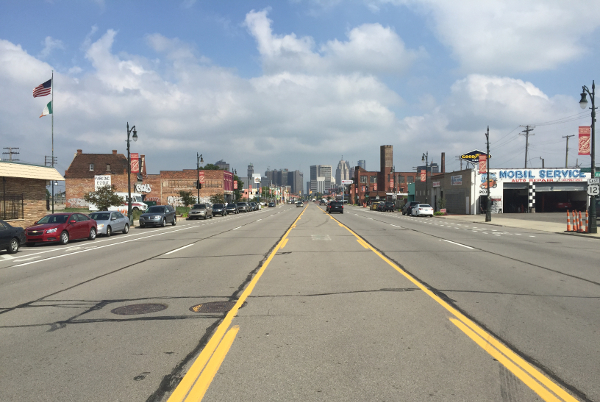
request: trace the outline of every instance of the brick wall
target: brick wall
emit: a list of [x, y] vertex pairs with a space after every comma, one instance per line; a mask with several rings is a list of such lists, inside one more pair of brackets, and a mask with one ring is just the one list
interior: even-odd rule
[[23, 194], [23, 207], [24, 219], [7, 220], [7, 222], [13, 226], [26, 228], [49, 213], [46, 209], [46, 180], [18, 178], [5, 178], [5, 187], [0, 189], [8, 195], [19, 195]]
[[[88, 206], [88, 203], [84, 201], [84, 196], [86, 193], [95, 191], [95, 178], [65, 178], [66, 208], [84, 208]], [[127, 174], [111, 174], [111, 184], [116, 186], [116, 192], [128, 192], [127, 183]], [[136, 181], [135, 176], [132, 176], [132, 192], [134, 192], [134, 188]]]

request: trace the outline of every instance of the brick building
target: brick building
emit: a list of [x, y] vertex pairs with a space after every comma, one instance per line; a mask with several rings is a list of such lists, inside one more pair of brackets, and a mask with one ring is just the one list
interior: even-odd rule
[[151, 190], [145, 197], [146, 200], [155, 201], [160, 204], [180, 205], [179, 191], [191, 191], [193, 195], [197, 197], [198, 193], [196, 186], [196, 182], [199, 176], [202, 183], [202, 188], [199, 193], [200, 197], [200, 202], [209, 202], [212, 195], [223, 194], [226, 202], [233, 202], [233, 173], [223, 170], [207, 170], [185, 169], [181, 171], [161, 171], [160, 174], [149, 174], [145, 180]]
[[32, 226], [37, 221], [47, 214], [46, 191], [47, 181], [52, 180], [59, 181], [63, 181], [64, 179], [55, 168], [15, 162], [0, 161], [0, 176], [2, 180], [0, 184], [0, 218], [8, 222], [13, 226], [24, 227]]
[[354, 177], [351, 179], [355, 182], [350, 186], [350, 200], [359, 204], [368, 203], [375, 201], [384, 201], [392, 194], [406, 194], [408, 191], [408, 184], [415, 182], [416, 172], [393, 172], [393, 145], [384, 145], [380, 147], [380, 171], [367, 171], [359, 165], [354, 168]]
[[[95, 191], [95, 185], [97, 176], [110, 176], [111, 185], [115, 186], [118, 192], [128, 192], [128, 186], [127, 166], [128, 164], [126, 155], [117, 153], [117, 150], [113, 150], [111, 154], [84, 154], [82, 150], [78, 149], [71, 164], [65, 173], [65, 189], [66, 207], [87, 207], [88, 205], [83, 198], [86, 193]], [[139, 160], [139, 174], [135, 173], [131, 173], [131, 178], [132, 192], [136, 192], [135, 189], [136, 184], [143, 183], [146, 173], [145, 155], [140, 155]]]

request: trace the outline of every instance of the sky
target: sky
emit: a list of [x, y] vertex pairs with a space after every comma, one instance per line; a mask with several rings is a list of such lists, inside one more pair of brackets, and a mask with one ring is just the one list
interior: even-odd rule
[[20, 161], [43, 165], [45, 156], [51, 155], [51, 116], [39, 117], [51, 96], [32, 98], [33, 88], [54, 76], [54, 149], [59, 173], [64, 174], [78, 148], [85, 153], [126, 153], [127, 123], [136, 127], [139, 139], [131, 144], [131, 151], [146, 155], [148, 173], [196, 168], [196, 153], [201, 153], [206, 164], [224, 160], [243, 177], [250, 162], [257, 173], [272, 169], [300, 170], [308, 181], [310, 164], [332, 165], [334, 172], [341, 157], [352, 165], [364, 158], [368, 170], [379, 170], [379, 145], [393, 145], [395, 171], [413, 171], [427, 152], [431, 161], [439, 163], [442, 151], [446, 153], [446, 171], [459, 170], [457, 156], [475, 149], [485, 150], [485, 132], [489, 125], [491, 168], [523, 168], [525, 163], [525, 125], [536, 126], [529, 137], [528, 168], [565, 167], [566, 135], [576, 135], [569, 140], [568, 165], [590, 166], [590, 157], [577, 155], [577, 127], [591, 124], [590, 110], [578, 106], [583, 84], [591, 88], [600, 66], [600, 2], [581, 0], [270, 0], [175, 0], [171, 1], [51, 0], [5, 0], [0, 3], [0, 130], [2, 147], [18, 148]]

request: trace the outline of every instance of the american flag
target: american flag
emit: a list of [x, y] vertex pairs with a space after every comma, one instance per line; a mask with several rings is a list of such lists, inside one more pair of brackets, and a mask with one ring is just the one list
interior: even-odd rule
[[33, 97], [40, 97], [49, 95], [51, 93], [52, 85], [52, 80], [49, 80], [34, 88], [33, 93]]

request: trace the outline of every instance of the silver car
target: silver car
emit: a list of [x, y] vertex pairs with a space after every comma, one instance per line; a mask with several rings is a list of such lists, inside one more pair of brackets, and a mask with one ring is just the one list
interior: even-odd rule
[[98, 211], [90, 214], [89, 217], [97, 222], [97, 234], [109, 236], [116, 232], [121, 232], [125, 234], [129, 233], [129, 219], [121, 213], [117, 211]]
[[213, 217], [212, 208], [210, 204], [194, 204], [188, 215], [189, 219], [207, 219], [208, 217], [212, 218]]

